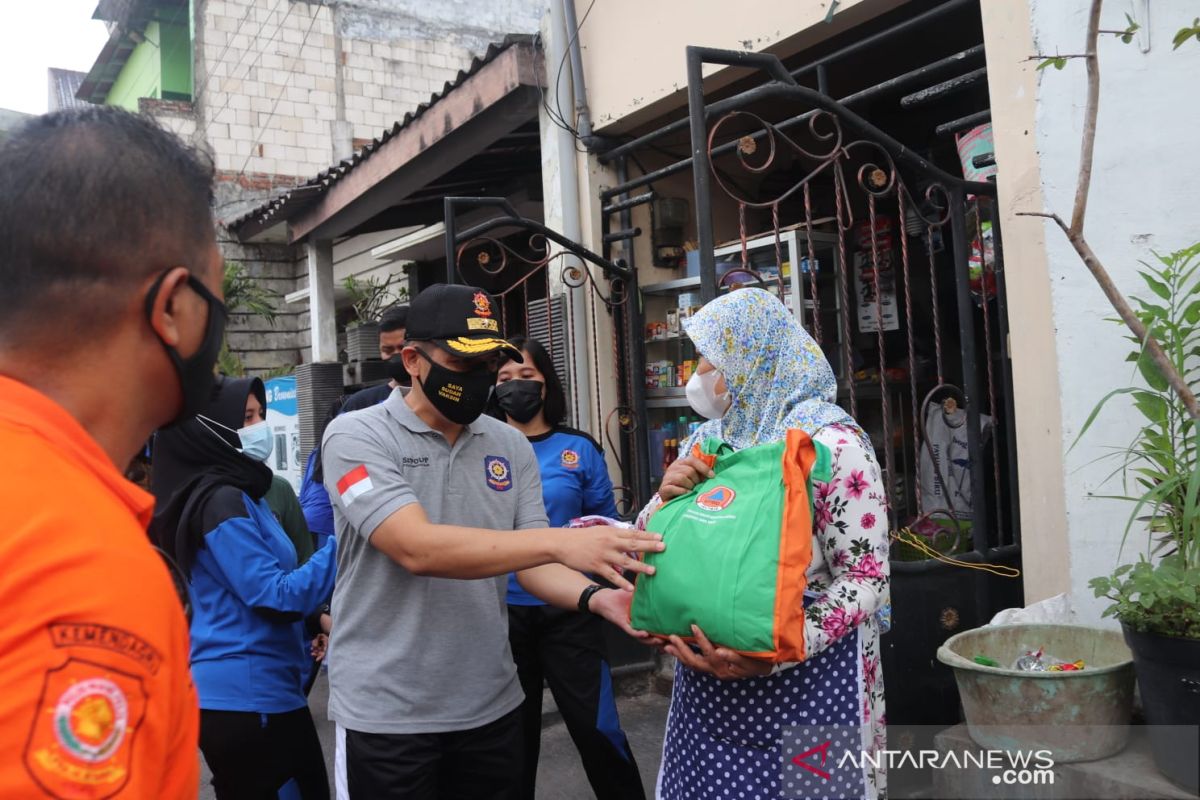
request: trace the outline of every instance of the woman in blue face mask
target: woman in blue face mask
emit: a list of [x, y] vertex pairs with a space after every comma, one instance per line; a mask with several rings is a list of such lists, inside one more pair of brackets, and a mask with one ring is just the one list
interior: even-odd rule
[[158, 545], [180, 566], [188, 580], [193, 616], [191, 627], [191, 667], [201, 707], [201, 749], [210, 768], [217, 797], [272, 796], [284, 784], [294, 779], [302, 798], [328, 798], [328, 784], [321, 750], [302, 685], [309, 658], [303, 619], [320, 607], [331, 592], [335, 571], [335, 542], [331, 539], [300, 566], [296, 549], [264, 499], [272, 483], [272, 471], [262, 462], [269, 456], [273, 436], [254, 406], [265, 409], [265, 392], [261, 380], [222, 378], [203, 413], [156, 434], [151, 485], [159, 503], [150, 532]]

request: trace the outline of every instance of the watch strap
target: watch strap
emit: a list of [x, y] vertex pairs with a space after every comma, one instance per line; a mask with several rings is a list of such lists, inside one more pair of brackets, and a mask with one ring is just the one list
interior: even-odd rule
[[598, 584], [591, 584], [583, 590], [579, 598], [577, 605], [578, 610], [582, 613], [591, 613], [589, 607], [589, 603], [592, 596], [603, 588]]

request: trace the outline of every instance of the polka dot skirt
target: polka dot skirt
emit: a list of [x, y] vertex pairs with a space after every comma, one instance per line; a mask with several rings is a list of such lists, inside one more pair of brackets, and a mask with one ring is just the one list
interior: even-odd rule
[[787, 729], [795, 726], [860, 725], [863, 703], [859, 633], [848, 635], [806, 663], [770, 676], [726, 682], [681, 666], [677, 668], [666, 733], [658, 793], [659, 800], [766, 800], [802, 796], [780, 785], [785, 763], [783, 740]]

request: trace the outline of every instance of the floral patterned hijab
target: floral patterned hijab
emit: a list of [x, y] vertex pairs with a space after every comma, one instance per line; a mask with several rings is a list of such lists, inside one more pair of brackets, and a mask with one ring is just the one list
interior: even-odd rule
[[834, 403], [838, 387], [833, 371], [819, 346], [778, 299], [760, 288], [743, 288], [714, 299], [682, 325], [700, 353], [722, 373], [732, 397], [731, 406], [721, 419], [705, 422], [687, 444], [715, 436], [738, 449], [785, 439], [787, 429], [801, 428], [811, 436], [828, 425], [841, 424], [862, 431], [849, 414]]

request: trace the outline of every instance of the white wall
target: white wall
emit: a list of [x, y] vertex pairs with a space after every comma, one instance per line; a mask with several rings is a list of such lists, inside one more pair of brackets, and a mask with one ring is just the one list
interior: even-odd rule
[[[1145, 294], [1145, 285], [1136, 274], [1137, 260], [1150, 258], [1151, 248], [1168, 253], [1200, 239], [1200, 215], [1189, 165], [1200, 132], [1200, 112], [1194, 80], [1200, 71], [1200, 46], [1193, 42], [1173, 52], [1170, 45], [1174, 32], [1195, 17], [1195, 4], [1186, 0], [1154, 2], [1148, 28], [1150, 52], [1143, 53], [1137, 41], [1127, 46], [1112, 36], [1103, 37], [1099, 48], [1101, 77], [1100, 113], [1086, 234], [1094, 249], [1124, 293]], [[1062, 442], [1047, 442], [1047, 447], [1069, 448], [1097, 401], [1111, 389], [1129, 384], [1133, 371], [1123, 360], [1129, 349], [1121, 327], [1104, 320], [1114, 312], [1062, 233], [1050, 223], [1045, 234], [1051, 281], [1062, 409]], [[1083, 441], [1064, 458], [1068, 535], [1071, 598], [1082, 622], [1096, 622], [1106, 601], [1093, 599], [1087, 581], [1114, 568], [1129, 504], [1091, 498], [1088, 493], [1113, 493], [1119, 484], [1100, 485], [1113, 466], [1091, 463], [1109, 447], [1127, 444], [1140, 417], [1126, 404], [1113, 403]], [[1075, 190], [1085, 92], [1085, 64], [1075, 59], [1063, 70], [1043, 69], [1038, 83], [1036, 134], [1046, 208], [1069, 219]], [[1031, 0], [1032, 31], [1039, 53], [1082, 52], [1089, 0]], [[1129, 4], [1107, 3], [1100, 28], [1122, 29]], [[1125, 551], [1126, 560], [1134, 558], [1147, 539], [1136, 528]], [[1026, 527], [1023, 536], [1056, 535], [1053, 531], [1040, 532]], [[1022, 464], [1039, 457], [1038, 452], [1021, 452]], [[1019, 308], [1011, 310], [1013, 327], [1021, 325]], [[1021, 270], [1021, 263], [1008, 262], [1008, 271]], [[1024, 198], [1011, 198], [1018, 207]]]

